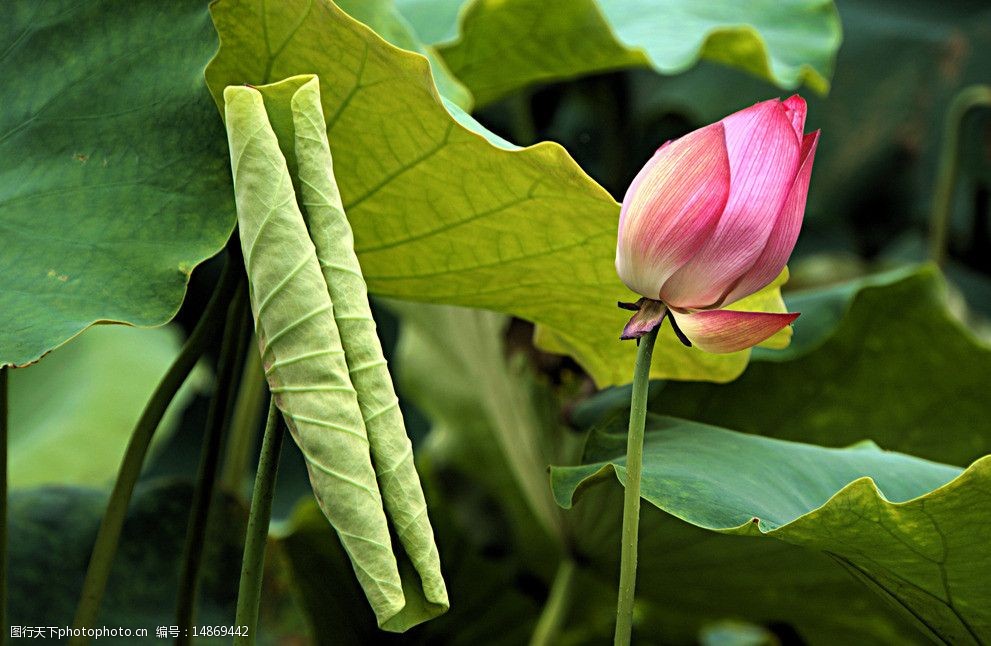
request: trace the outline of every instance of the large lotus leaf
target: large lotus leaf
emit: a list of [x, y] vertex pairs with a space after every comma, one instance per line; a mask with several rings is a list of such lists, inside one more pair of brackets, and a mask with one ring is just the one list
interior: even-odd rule
[[[833, 333], [824, 339], [815, 332], [805, 354], [786, 362], [755, 361], [737, 382], [717, 388], [704, 384], [666, 384], [650, 404], [653, 410], [767, 436], [843, 447], [866, 436], [888, 448], [962, 466], [991, 451], [991, 436], [986, 427], [991, 408], [987, 387], [991, 380], [991, 348], [981, 342], [947, 310], [944, 282], [935, 267], [924, 267], [909, 276], [890, 274], [860, 288]], [[834, 288], [821, 295], [835, 313], [844, 303], [843, 288]], [[811, 294], [800, 297], [806, 304], [814, 300]], [[802, 317], [795, 325], [801, 335]]]
[[457, 79], [453, 77], [446, 64], [432, 46], [426, 45], [420, 40], [408, 22], [398, 10], [392, 0], [339, 0], [338, 5], [354, 18], [370, 27], [383, 38], [398, 47], [424, 55], [429, 61], [434, 80], [441, 95], [447, 98], [464, 110], [470, 111], [473, 103], [471, 94]]
[[[320, 78], [321, 97], [343, 203], [354, 230], [356, 250], [370, 291], [379, 295], [492, 309], [535, 321], [554, 339], [554, 346], [570, 353], [603, 385], [629, 381], [635, 354], [634, 344], [617, 342], [625, 318], [615, 301], [636, 299], [617, 278], [613, 264], [619, 206], [553, 142], [524, 149], [510, 149], [478, 134], [482, 128], [438, 98], [424, 58], [392, 47], [330, 3], [287, 2], [265, 5], [259, 0], [216, 2], [211, 8], [221, 39], [221, 50], [206, 72], [216, 99], [227, 85], [246, 83], [258, 85], [297, 74], [316, 73]], [[672, 336], [665, 336], [657, 352], [666, 359], [656, 362], [655, 377], [728, 381], [740, 375], [750, 354], [711, 355], [681, 346]], [[768, 301], [777, 301], [771, 287]]]
[[[750, 537], [770, 537], [826, 553], [885, 598], [900, 606], [924, 631], [949, 643], [983, 643], [991, 633], [991, 591], [985, 583], [991, 575], [991, 556], [985, 548], [991, 532], [991, 508], [987, 495], [991, 473], [991, 459], [981, 459], [965, 470], [879, 449], [869, 442], [842, 449], [832, 449], [738, 433], [681, 420], [651, 416], [645, 441], [642, 489], [644, 499], [672, 515], [704, 529]], [[560, 505], [570, 507], [577, 492], [595, 482], [614, 476], [625, 484], [625, 435], [603, 433], [594, 435], [583, 466], [553, 468], [552, 485]]]
[[[572, 447], [580, 435], [560, 431], [557, 402], [542, 395], [539, 383], [516, 361], [506, 361], [502, 325], [485, 325], [484, 312], [406, 303], [401, 310], [404, 325], [398, 349], [402, 394], [422, 408], [435, 425], [419, 452], [420, 470], [429, 482], [442, 483], [447, 513], [462, 522], [484, 551], [519, 553], [528, 569], [549, 581], [560, 553], [527, 500], [522, 484], [538, 477], [545, 484], [535, 492], [547, 491], [545, 463], [574, 464], [580, 459]], [[856, 640], [866, 635], [893, 643], [904, 637], [904, 628], [879, 600], [824, 556], [781, 542], [733, 538], [704, 531], [645, 508], [641, 552], [643, 631], [658, 629], [677, 643], [693, 643], [702, 625], [731, 616], [763, 623], [785, 623], [795, 626], [810, 643], [832, 644], [838, 636]], [[622, 490], [613, 498], [594, 505], [590, 495], [561, 519], [572, 550], [610, 578], [616, 574]], [[596, 606], [583, 586], [582, 604], [569, 621], [577, 629], [601, 622], [610, 635], [615, 612], [614, 583], [605, 579], [607, 601]], [[517, 454], [532, 447], [535, 439], [543, 451], [531, 459], [521, 460]], [[811, 594], [818, 600], [813, 607], [806, 602]], [[538, 465], [522, 473], [535, 460]]]
[[[70, 626], [97, 529], [106, 506], [106, 493], [91, 488], [46, 487], [11, 492], [9, 514], [10, 612], [11, 621], [22, 626]], [[140, 486], [131, 504], [97, 625], [149, 630], [148, 638], [119, 639], [121, 643], [148, 643], [156, 638], [156, 627], [173, 625], [179, 563], [194, 486], [189, 482], [159, 481]], [[206, 544], [198, 598], [197, 625], [233, 626], [247, 512], [233, 497], [223, 496], [216, 502]], [[293, 591], [293, 583], [283, 551], [278, 543], [269, 543], [266, 561], [263, 594], [266, 601], [260, 610], [257, 644], [307, 643], [310, 631]], [[195, 643], [231, 644], [231, 637], [200, 638]]]
[[[798, 634], [806, 644], [828, 646], [838, 643], [925, 644], [929, 641], [885, 601], [852, 577], [828, 555], [790, 544], [758, 537], [740, 537], [713, 532], [682, 521], [650, 505], [643, 505], [641, 512], [640, 550], [637, 592], [643, 619], [638, 632], [648, 639], [654, 625], [673, 643], [694, 643], [702, 627], [725, 618], [738, 618], [773, 628], [781, 636]], [[623, 487], [613, 478], [606, 484], [586, 489], [567, 516], [573, 527], [577, 551], [601, 579], [615, 588], [619, 566], [619, 549]]]
[[692, 67], [701, 57], [736, 67], [792, 90], [803, 84], [822, 94], [828, 90], [834, 57], [841, 41], [841, 24], [832, 0], [761, 0], [756, 2], [673, 0], [484, 0], [441, 3], [430, 11], [421, 0], [400, 0], [399, 7], [428, 42], [441, 42], [440, 51], [456, 76], [468, 85], [480, 103], [486, 103], [523, 86], [622, 67], [648, 66], [664, 74], [674, 74]]
[[191, 0], [165, 3], [147, 0], [125, 3], [21, 0], [4, 4], [0, 43], [6, 73], [0, 94], [0, 227], [4, 248], [0, 263], [0, 365], [31, 363], [95, 322], [113, 321], [151, 327], [168, 321], [180, 306], [192, 267], [221, 249], [233, 226], [229, 168], [225, 159], [223, 133], [202, 83], [201, 70], [217, 46], [203, 2]]
[[[143, 329], [120, 326], [98, 326], [85, 331], [74, 343], [58, 349], [44, 362], [30, 368], [12, 370], [10, 374], [10, 403], [9, 474], [11, 487], [26, 487], [44, 484], [105, 485], [114, 477], [135, 425], [151, 394], [177, 354], [181, 343], [179, 331], [174, 328]], [[155, 437], [157, 442], [165, 440], [174, 428], [184, 407], [206, 375], [197, 371], [194, 379], [184, 386], [170, 405]]]

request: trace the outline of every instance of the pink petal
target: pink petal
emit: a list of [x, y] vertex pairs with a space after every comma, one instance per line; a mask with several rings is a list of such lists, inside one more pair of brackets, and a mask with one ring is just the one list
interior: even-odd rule
[[715, 123], [662, 146], [635, 178], [626, 194], [620, 216], [616, 266], [619, 276], [629, 288], [645, 297], [657, 299], [662, 284], [694, 255], [712, 234], [726, 203], [729, 192], [729, 166], [722, 124]]
[[705, 310], [689, 314], [670, 311], [682, 331], [695, 346], [704, 351], [712, 353], [730, 353], [749, 348], [760, 343], [793, 322], [800, 315], [796, 313], [782, 313], [744, 312], [719, 309], [721, 310]]
[[788, 261], [800, 231], [803, 219], [813, 163], [820, 132], [816, 131], [805, 136], [802, 145], [800, 167], [787, 199], [768, 240], [767, 245], [750, 270], [746, 272], [723, 300], [721, 304], [729, 304], [761, 289], [777, 277]]
[[803, 136], [807, 110], [807, 105], [803, 98], [797, 94], [786, 99], [783, 103], [786, 113], [791, 121], [796, 133], [797, 137], [801, 140]]
[[661, 290], [660, 299], [671, 305], [688, 309], [702, 309], [718, 304], [719, 300], [755, 262], [763, 250], [795, 179], [801, 149], [792, 123], [780, 101], [770, 100], [726, 117], [723, 121], [730, 166], [730, 194], [723, 213], [713, 234], [695, 256], [670, 277]]

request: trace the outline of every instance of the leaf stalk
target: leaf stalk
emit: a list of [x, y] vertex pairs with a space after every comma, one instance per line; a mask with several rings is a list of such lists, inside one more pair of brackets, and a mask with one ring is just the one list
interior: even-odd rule
[[188, 644], [192, 642], [191, 628], [194, 621], [198, 584], [210, 514], [216, 487], [223, 444], [232, 414], [233, 403], [238, 385], [235, 376], [239, 372], [247, 343], [247, 295], [244, 280], [238, 280], [238, 287], [228, 307], [218, 363], [216, 388], [208, 409], [203, 446], [190, 513], [180, 571], [176, 613], [176, 621], [181, 630], [175, 644]]
[[247, 634], [235, 637], [234, 646], [252, 646], [255, 642], [264, 571], [265, 552], [280, 455], [285, 432], [284, 426], [279, 418], [279, 412], [273, 399], [270, 403], [251, 501], [237, 603], [236, 626], [247, 627]]
[[[202, 316], [147, 404], [133, 432], [127, 447], [96, 538], [73, 623], [73, 629], [94, 627], [112, 567], [128, 507], [153, 435], [170, 403], [215, 336], [221, 319], [220, 315], [238, 281], [239, 270], [229, 257], [217, 285]], [[81, 636], [70, 639], [70, 646], [84, 646], [90, 642], [90, 637]]]
[[530, 646], [552, 646], [558, 642], [561, 629], [564, 624], [571, 606], [573, 594], [573, 584], [577, 566], [573, 559], [566, 556], [560, 562], [547, 600], [530, 641]]

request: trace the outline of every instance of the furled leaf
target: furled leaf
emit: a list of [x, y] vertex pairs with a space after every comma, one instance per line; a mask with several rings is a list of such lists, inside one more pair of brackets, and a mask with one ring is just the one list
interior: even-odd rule
[[462, 80], [483, 104], [527, 85], [629, 66], [648, 66], [666, 75], [682, 72], [703, 58], [740, 68], [791, 90], [803, 84], [822, 94], [829, 89], [834, 57], [841, 40], [841, 24], [832, 0], [763, 0], [759, 2], [666, 0], [480, 0], [443, 3], [434, 11], [413, 0], [399, 1], [399, 6], [423, 38], [440, 45], [440, 51], [456, 76]]
[[339, 0], [338, 5], [350, 15], [373, 29], [381, 37], [398, 47], [421, 54], [428, 59], [434, 80], [441, 95], [451, 100], [454, 104], [467, 111], [471, 110], [473, 101], [470, 93], [451, 73], [446, 64], [433, 47], [423, 43], [403, 16], [397, 9], [392, 0]]
[[333, 164], [320, 102], [319, 81], [311, 75], [291, 97], [291, 106], [295, 148], [303, 213], [333, 304], [333, 311], [344, 349], [351, 381], [356, 391], [382, 496], [398, 536], [421, 578], [424, 597], [436, 606], [446, 608], [449, 604], [421, 485], [413, 460], [413, 450], [372, 315], [366, 287], [354, 249], [352, 232], [342, 205], [339, 191], [333, 175]]
[[[991, 459], [981, 459], [965, 471], [901, 454], [883, 451], [870, 442], [843, 449], [832, 449], [742, 434], [677, 419], [650, 417], [644, 446], [643, 498], [663, 510], [698, 527], [740, 536], [766, 536], [825, 552], [883, 596], [901, 606], [929, 634], [948, 643], [981, 643], [991, 632], [991, 593], [985, 583], [991, 575], [991, 560], [984, 545], [991, 530], [991, 509], [986, 495], [991, 475]], [[579, 489], [613, 475], [625, 483], [625, 437], [620, 434], [601, 434], [586, 452], [587, 464], [579, 467], [559, 467], [552, 469], [552, 485], [559, 503], [570, 508]]]
[[406, 606], [357, 398], [350, 379], [329, 293], [297, 202], [289, 170], [267, 115], [262, 94], [251, 87], [230, 87], [225, 91], [226, 115], [240, 233], [257, 336], [271, 392], [307, 462], [314, 494], [349, 554], [356, 573], [381, 625], [387, 626]]
[[[961, 466], [991, 452], [991, 434], [986, 432], [989, 413], [988, 386], [991, 381], [991, 350], [947, 310], [944, 281], [931, 265], [911, 273], [897, 272], [854, 283], [854, 290], [841, 287], [795, 296], [795, 305], [809, 314], [810, 337], [804, 337], [803, 317], [796, 322], [796, 338], [804, 353], [786, 362], [755, 361], [738, 381], [724, 387], [668, 383], [650, 403], [653, 410], [714, 424], [733, 425], [738, 430], [792, 440], [842, 447], [868, 437], [889, 448]], [[823, 325], [812, 322], [815, 318], [833, 322]]]
[[[106, 507], [106, 493], [97, 489], [73, 487], [43, 487], [12, 492], [9, 509], [9, 552], [10, 618], [20, 626], [42, 626], [48, 643], [66, 643], [48, 635], [48, 627], [70, 627], [96, 532]], [[180, 563], [193, 490], [191, 481], [160, 481], [139, 486], [131, 503], [97, 625], [147, 630], [149, 636], [111, 639], [120, 643], [154, 643], [158, 626], [172, 626]], [[233, 626], [248, 511], [232, 496], [222, 495], [215, 501], [206, 541], [198, 596], [197, 625]], [[282, 545], [272, 540], [267, 547], [262, 604], [255, 643], [264, 646], [294, 643], [310, 643], [311, 631], [306, 621], [302, 599], [297, 599], [291, 570]], [[197, 637], [196, 644], [230, 645], [231, 637]]]
[[0, 365], [28, 365], [94, 323], [111, 321], [151, 327], [167, 322], [180, 306], [192, 267], [222, 248], [234, 223], [222, 131], [202, 84], [201, 70], [217, 45], [203, 2], [188, 0], [165, 3], [147, 0], [126, 3], [18, 0], [4, 3], [0, 42], [6, 73], [0, 89], [0, 225], [4, 249], [0, 257]]
[[[259, 0], [222, 0], [211, 7], [223, 46], [206, 71], [208, 82], [218, 102], [224, 86], [241, 83], [262, 84], [301, 73], [319, 75], [322, 104], [335, 159], [335, 173], [355, 238], [355, 246], [369, 290], [378, 295], [491, 309], [533, 320], [553, 335], [555, 346], [570, 353], [603, 385], [629, 381], [635, 348], [616, 339], [626, 319], [614, 303], [633, 297], [615, 275], [614, 258], [619, 206], [555, 144], [545, 143], [526, 149], [509, 149], [477, 134], [479, 126], [463, 113], [449, 112], [438, 96], [423, 57], [392, 48], [329, 2], [309, 3], [298, 0], [265, 5]], [[667, 360], [656, 362], [654, 376], [727, 381], [741, 374], [749, 354], [708, 355], [665, 336], [658, 350]]]
[[[121, 326], [100, 326], [84, 331], [73, 344], [58, 349], [44, 362], [29, 368], [12, 370], [10, 374], [10, 400], [9, 477], [11, 487], [30, 487], [44, 484], [105, 485], [113, 478], [138, 419], [157, 384], [179, 351], [180, 335], [174, 327], [146, 330]], [[155, 437], [157, 443], [166, 439], [174, 428], [179, 416], [205, 375], [194, 372], [195, 378], [182, 388], [170, 406]], [[86, 459], [79, 458], [85, 451]]]

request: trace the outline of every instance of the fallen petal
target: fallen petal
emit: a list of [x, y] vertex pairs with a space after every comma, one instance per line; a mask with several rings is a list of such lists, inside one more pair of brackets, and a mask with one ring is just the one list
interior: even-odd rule
[[695, 346], [709, 353], [729, 353], [749, 348], [765, 340], [794, 321], [800, 315], [796, 313], [782, 313], [746, 312], [726, 310], [709, 310], [688, 314], [671, 310], [671, 314], [682, 331]]

